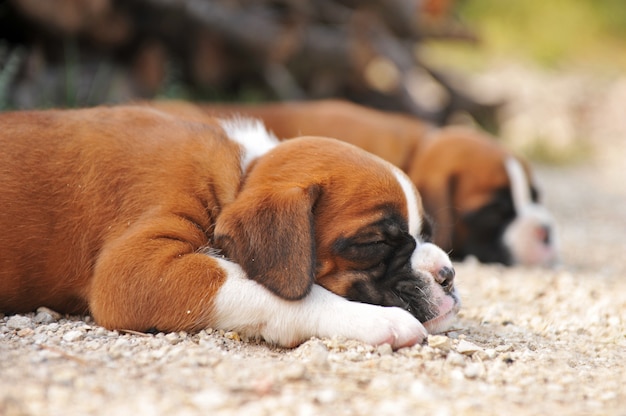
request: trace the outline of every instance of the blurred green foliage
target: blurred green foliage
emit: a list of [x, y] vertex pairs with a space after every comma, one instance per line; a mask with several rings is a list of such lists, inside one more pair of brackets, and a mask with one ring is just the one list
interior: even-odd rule
[[626, 7], [626, 1], [622, 0], [459, 0], [457, 11], [461, 19], [478, 32], [482, 42], [482, 52], [492, 55], [504, 55], [531, 59], [547, 66], [558, 66], [564, 64], [573, 64], [600, 68], [608, 66], [626, 68]]

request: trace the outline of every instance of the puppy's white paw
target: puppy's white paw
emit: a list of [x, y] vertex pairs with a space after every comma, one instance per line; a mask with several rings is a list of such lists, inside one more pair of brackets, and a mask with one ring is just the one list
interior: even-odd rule
[[400, 348], [422, 343], [428, 334], [424, 326], [414, 317], [406, 311], [395, 307], [386, 307], [350, 302], [349, 312], [344, 310], [344, 314], [328, 322], [328, 328], [325, 328], [329, 334], [340, 335], [345, 337], [359, 340], [372, 345], [390, 344], [394, 350]]

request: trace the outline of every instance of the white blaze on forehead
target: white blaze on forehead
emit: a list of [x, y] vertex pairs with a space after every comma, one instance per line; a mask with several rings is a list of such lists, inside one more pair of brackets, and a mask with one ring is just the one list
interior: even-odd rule
[[245, 170], [251, 161], [261, 156], [269, 151], [277, 145], [279, 141], [274, 134], [267, 130], [263, 122], [257, 119], [249, 118], [236, 117], [227, 119], [220, 119], [219, 122], [222, 127], [230, 138], [238, 143], [244, 148], [244, 152], [241, 162], [242, 170]]
[[515, 220], [509, 224], [503, 236], [504, 244], [510, 251], [515, 263], [534, 265], [541, 264], [546, 265], [553, 264], [557, 259], [557, 245], [555, 241], [552, 216], [546, 208], [532, 200], [529, 180], [522, 165], [517, 159], [510, 157], [505, 162], [505, 166], [510, 182], [511, 193], [516, 215]]
[[531, 196], [529, 183], [524, 170], [520, 162], [513, 157], [509, 157], [505, 162], [505, 168], [508, 174], [510, 180], [512, 197], [516, 213], [520, 216], [533, 202]]
[[409, 178], [398, 168], [392, 165], [388, 165], [390, 166], [404, 193], [407, 202], [408, 222], [409, 231], [410, 235], [420, 241], [419, 235], [421, 231], [422, 223], [422, 215], [420, 215], [418, 197], [415, 187]]

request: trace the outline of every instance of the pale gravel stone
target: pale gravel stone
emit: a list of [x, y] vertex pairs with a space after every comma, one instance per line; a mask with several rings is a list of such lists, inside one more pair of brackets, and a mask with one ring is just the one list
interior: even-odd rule
[[422, 380], [416, 380], [410, 383], [409, 392], [413, 398], [422, 401], [428, 401], [437, 399], [437, 395], [433, 389], [425, 384]]
[[485, 351], [486, 357], [491, 360], [492, 360], [497, 357], [498, 353], [497, 352], [494, 348], [487, 348]]
[[319, 366], [323, 366], [327, 364], [329, 355], [329, 351], [325, 344], [319, 340], [313, 340], [304, 344], [308, 347], [307, 353], [305, 357], [312, 365]]
[[26, 328], [33, 328], [33, 322], [29, 316], [14, 315], [9, 318], [6, 323], [6, 327], [9, 329], [18, 330]]
[[482, 364], [480, 363], [470, 363], [464, 368], [463, 372], [464, 376], [468, 378], [469, 379], [475, 379], [481, 377], [484, 373], [484, 368]]
[[305, 378], [307, 371], [305, 366], [300, 363], [295, 362], [291, 365], [283, 372], [282, 377], [285, 380], [299, 380]]
[[451, 365], [453, 366], [460, 367], [465, 367], [467, 364], [466, 358], [461, 354], [457, 352], [453, 351], [449, 352], [446, 358], [446, 362]]
[[449, 351], [452, 347], [452, 339], [446, 336], [438, 335], [428, 335], [427, 342], [429, 347], [439, 349], [445, 352]]
[[232, 331], [227, 331], [229, 332], [224, 333], [224, 337], [231, 340], [236, 341], [241, 341], [241, 339], [240, 335], [236, 332]]
[[[37, 308], [37, 315], [44, 314], [48, 316], [54, 321], [58, 321], [61, 317], [62, 315], [55, 311], [49, 308], [45, 307], [41, 307]], [[86, 319], [87, 321], [87, 317], [85, 317]]]
[[495, 351], [499, 353], [512, 351], [513, 350], [513, 346], [511, 345], [499, 345], [495, 347]]
[[55, 321], [55, 319], [50, 313], [43, 311], [42, 311], [37, 313], [37, 314], [33, 319], [34, 322], [38, 324], [46, 324], [51, 323]]
[[74, 330], [66, 332], [63, 336], [62, 339], [67, 342], [73, 342], [84, 339], [85, 338], [85, 334], [83, 331], [79, 330]]
[[54, 322], [47, 325], [46, 326], [47, 330], [51, 332], [56, 332], [60, 326], [60, 325], [58, 322]]
[[466, 355], [471, 355], [479, 351], [483, 350], [478, 346], [470, 342], [463, 339], [458, 342], [455, 348], [458, 353]]
[[175, 345], [181, 342], [183, 340], [182, 339], [178, 333], [176, 333], [172, 332], [165, 335], [165, 338], [170, 344]]
[[338, 392], [333, 389], [327, 388], [318, 392], [316, 396], [315, 396], [318, 401], [323, 404], [329, 404], [333, 402], [337, 397], [337, 393]]
[[31, 328], [23, 328], [18, 331], [17, 334], [20, 337], [25, 337], [30, 336], [34, 334], [34, 330]]
[[379, 346], [378, 346], [377, 350], [378, 354], [382, 356], [389, 355], [393, 353], [393, 351], [390, 345], [386, 343]]

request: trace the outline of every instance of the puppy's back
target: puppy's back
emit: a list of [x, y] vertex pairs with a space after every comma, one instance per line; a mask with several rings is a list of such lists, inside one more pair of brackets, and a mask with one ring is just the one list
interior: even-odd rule
[[[237, 188], [238, 176], [225, 174], [223, 178], [209, 177], [210, 167], [217, 164], [238, 166], [237, 146], [227, 140], [220, 129], [210, 125], [184, 122], [154, 110], [131, 107], [78, 110], [0, 113], [0, 248], [0, 310], [7, 312], [27, 311], [41, 305], [60, 307], [67, 312], [86, 312], [85, 298], [97, 256], [106, 240], [122, 233], [136, 222], [145, 211], [173, 204], [197, 205], [198, 201], [181, 201], [181, 195], [196, 196], [205, 202], [213, 197], [232, 199], [227, 190]], [[232, 182], [220, 187], [220, 181]], [[224, 171], [239, 172], [236, 168]], [[220, 201], [212, 201], [218, 207]]]

